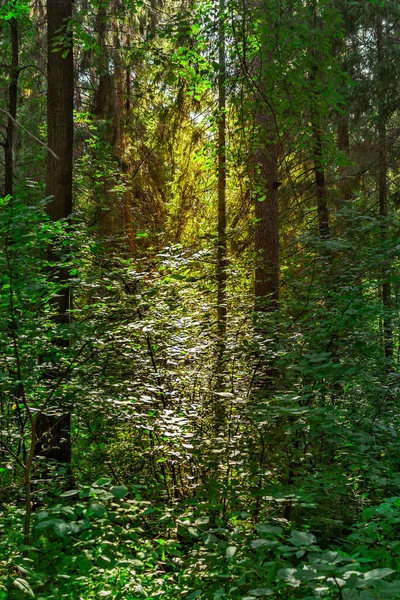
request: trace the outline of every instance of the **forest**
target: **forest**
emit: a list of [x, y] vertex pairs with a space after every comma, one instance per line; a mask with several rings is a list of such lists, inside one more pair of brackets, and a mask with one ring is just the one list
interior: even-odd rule
[[0, 600], [142, 600], [227, 600], [400, 599], [400, 71], [400, 2], [393, 0], [1, 0], [0, 15]]

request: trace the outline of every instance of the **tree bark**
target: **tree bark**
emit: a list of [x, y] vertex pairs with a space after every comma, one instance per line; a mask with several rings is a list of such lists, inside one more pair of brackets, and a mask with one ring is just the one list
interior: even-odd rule
[[[355, 26], [354, 16], [348, 13], [346, 5], [339, 1], [338, 6], [344, 25], [344, 34], [333, 42], [333, 47], [334, 55], [339, 63], [343, 72], [352, 77], [352, 69], [348, 54], [347, 45], [347, 41]], [[337, 148], [349, 162], [351, 158], [350, 141], [350, 122], [349, 107], [351, 100], [347, 80], [343, 85], [342, 91], [345, 102], [343, 108], [344, 112], [338, 115], [337, 144]], [[338, 171], [339, 175], [339, 179], [337, 187], [338, 191], [337, 208], [340, 210], [344, 208], [352, 198], [356, 181], [354, 174], [354, 166], [348, 165], [340, 165]], [[343, 231], [339, 224], [339, 232]]]
[[[47, 211], [52, 221], [67, 220], [72, 212], [73, 125], [73, 94], [74, 90], [73, 67], [72, 36], [67, 27], [72, 15], [72, 0], [47, 0], [48, 75], [47, 106], [47, 145], [55, 153], [47, 152], [46, 195], [51, 198], [47, 205]], [[57, 407], [57, 409], [40, 414], [36, 428], [37, 443], [36, 454], [63, 463], [71, 463], [70, 423], [71, 417], [68, 407]], [[56, 267], [52, 274], [62, 287], [54, 300], [57, 310], [55, 320], [57, 324], [64, 325], [70, 322], [71, 295], [68, 283], [68, 270]], [[56, 262], [60, 260], [59, 252], [49, 249], [50, 258]], [[60, 340], [60, 346], [68, 345], [65, 340]], [[51, 372], [48, 378], [52, 378]]]
[[[98, 86], [95, 92], [93, 106], [93, 113], [96, 118], [109, 121], [106, 135], [112, 150], [112, 156], [116, 159], [119, 169], [127, 181], [129, 168], [126, 158], [126, 128], [127, 114], [130, 109], [130, 71], [124, 67], [121, 52], [121, 33], [119, 29], [118, 16], [120, 9], [120, 0], [112, 0], [107, 7], [103, 4], [99, 4], [96, 20], [98, 43], [100, 47], [106, 47], [107, 22], [107, 10], [112, 15], [111, 19], [112, 39], [113, 43], [112, 54], [108, 50], [103, 51], [97, 68]], [[132, 195], [130, 191], [120, 192], [112, 191], [110, 182], [104, 176], [104, 191], [105, 201], [99, 219], [99, 229], [102, 235], [107, 238], [115, 238], [123, 233], [125, 237], [123, 248], [127, 256], [133, 256], [135, 249], [135, 236], [132, 209]], [[109, 67], [110, 57], [114, 65], [114, 72], [110, 74]], [[129, 31], [124, 41], [130, 46], [130, 36]], [[111, 253], [116, 249], [114, 244], [109, 249]]]
[[[221, 392], [224, 388], [224, 370], [226, 349], [227, 303], [227, 251], [226, 228], [226, 106], [226, 66], [225, 43], [225, 0], [219, 0], [218, 9], [219, 13], [218, 18], [218, 106], [217, 173], [218, 199], [217, 246], [217, 261], [216, 268], [217, 290], [217, 362], [216, 366], [217, 390]], [[214, 417], [217, 431], [222, 427], [225, 417], [224, 403], [217, 397], [214, 406]]]
[[314, 172], [317, 203], [318, 225], [319, 233], [321, 237], [327, 237], [329, 234], [329, 214], [327, 198], [327, 193], [325, 177], [325, 170], [323, 160], [323, 146], [322, 131], [317, 110], [314, 110], [312, 117], [313, 143]]
[[[113, 26], [114, 58], [115, 70], [115, 94], [114, 113], [112, 125], [112, 144], [114, 153], [118, 158], [119, 167], [124, 174], [128, 171], [125, 152], [126, 138], [125, 130], [126, 126], [126, 120], [125, 83], [126, 69], [124, 69], [121, 54], [121, 42], [117, 23], [114, 19]], [[133, 224], [133, 219], [130, 194], [126, 191], [121, 199], [121, 213], [120, 218], [125, 236], [127, 256], [132, 256], [135, 250], [135, 246]], [[114, 3], [114, 9], [117, 14], [119, 5], [118, 0]]]
[[272, 54], [264, 40], [258, 62], [259, 79], [258, 94], [255, 105], [256, 148], [255, 153], [255, 162], [258, 170], [259, 190], [255, 203], [255, 215], [256, 219], [255, 234], [255, 248], [257, 264], [255, 274], [255, 305], [257, 310], [270, 312], [277, 309], [279, 292], [279, 236], [278, 183], [278, 170], [279, 148], [277, 126], [274, 115], [268, 101], [269, 94], [268, 83], [268, 66], [273, 60]]
[[[73, 64], [72, 37], [67, 29], [68, 23], [72, 15], [72, 0], [47, 0], [48, 41], [48, 65], [47, 69], [48, 79], [47, 102], [47, 144], [57, 157], [48, 151], [47, 158], [46, 195], [54, 197], [48, 204], [48, 213], [53, 221], [68, 218], [72, 211], [72, 172], [73, 150]], [[69, 307], [69, 291], [67, 288], [60, 305], [60, 314], [65, 316]], [[62, 47], [57, 46], [62, 41]], [[57, 45], [55, 50], [55, 40]]]
[[5, 167], [4, 196], [13, 195], [14, 165], [14, 157], [15, 135], [17, 111], [18, 88], [19, 66], [19, 47], [18, 24], [16, 18], [10, 19], [11, 39], [11, 49], [12, 57], [10, 71], [9, 98], [8, 109], [9, 114], [4, 145]]
[[[311, 93], [311, 124], [313, 137], [312, 142], [313, 165], [317, 203], [318, 225], [319, 233], [321, 237], [327, 237], [329, 234], [329, 215], [325, 174], [323, 133], [319, 105], [319, 71], [318, 66], [319, 58], [318, 49], [313, 47], [311, 51], [311, 67], [310, 71]], [[317, 30], [318, 24], [316, 1], [312, 0], [313, 29]]]
[[[377, 39], [378, 111], [378, 189], [379, 215], [381, 218], [381, 241], [384, 246], [387, 239], [387, 225], [386, 220], [388, 216], [387, 157], [387, 136], [386, 132], [387, 120], [384, 67], [385, 62], [383, 20], [382, 15], [378, 14], [377, 25], [376, 31]], [[393, 332], [391, 314], [391, 285], [389, 277], [390, 267], [390, 262], [386, 259], [384, 262], [382, 270], [382, 282], [383, 326], [384, 357], [390, 361], [393, 359]]]

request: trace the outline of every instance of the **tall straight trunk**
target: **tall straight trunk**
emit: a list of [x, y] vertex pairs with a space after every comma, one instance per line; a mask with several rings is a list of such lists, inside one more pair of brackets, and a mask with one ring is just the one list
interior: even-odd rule
[[[338, 170], [339, 176], [338, 186], [339, 196], [337, 205], [340, 210], [353, 198], [354, 178], [351, 177], [352, 171], [352, 167], [348, 165], [340, 165]], [[350, 160], [350, 123], [347, 105], [344, 113], [339, 115], [337, 135], [337, 149], [345, 156], [347, 160]], [[339, 60], [341, 54], [346, 53], [346, 43], [345, 36], [338, 41], [338, 48], [337, 53]], [[345, 58], [342, 62], [342, 68], [344, 72], [349, 72], [349, 67]], [[348, 105], [348, 92], [345, 96]]]
[[[353, 190], [354, 184], [351, 180], [351, 167], [342, 164], [339, 168], [339, 181], [338, 188], [340, 195], [338, 206], [339, 209], [343, 208], [353, 197]], [[337, 144], [338, 150], [342, 152], [346, 157], [350, 158], [350, 144], [349, 123], [349, 119], [348, 115], [342, 115], [338, 124], [338, 140]]]
[[[319, 104], [319, 98], [320, 94], [319, 89], [319, 50], [315, 47], [311, 49], [310, 57], [311, 59], [310, 80], [311, 84], [311, 104], [310, 108], [312, 133], [312, 143], [313, 165], [317, 204], [318, 226], [320, 236], [325, 237], [329, 235], [329, 216], [324, 161], [324, 149], [323, 134]], [[311, 10], [313, 22], [312, 26], [316, 32], [318, 28], [318, 21], [316, 0], [312, 0], [311, 5]]]
[[[325, 171], [323, 159], [323, 147], [322, 130], [318, 113], [318, 109], [313, 109], [312, 114], [313, 149], [314, 172], [317, 203], [318, 225], [319, 233], [321, 237], [327, 237], [329, 234], [329, 215], [326, 184]], [[318, 105], [316, 101], [314, 105]]]
[[[117, 21], [113, 20], [113, 34], [114, 56], [115, 72], [114, 76], [115, 84], [115, 94], [114, 113], [111, 133], [113, 150], [115, 155], [118, 159], [119, 167], [123, 173], [127, 173], [127, 167], [125, 153], [125, 144], [126, 140], [125, 135], [127, 106], [125, 100], [126, 91], [125, 82], [125, 78], [128, 72], [123, 67], [123, 63], [121, 55], [121, 44]], [[130, 195], [128, 192], [124, 192], [121, 202], [121, 214], [117, 220], [121, 220], [126, 242], [126, 249], [128, 256], [133, 255], [135, 248], [132, 211]], [[117, 0], [114, 5], [115, 14], [118, 14], [119, 2]]]
[[[381, 241], [384, 246], [387, 239], [387, 225], [386, 220], [388, 216], [387, 157], [387, 135], [386, 133], [387, 119], [384, 68], [385, 62], [385, 58], [383, 32], [383, 22], [382, 15], [379, 15], [377, 21], [376, 35], [377, 35], [377, 62], [378, 85], [378, 187], [379, 215], [382, 219], [381, 226]], [[384, 314], [383, 321], [384, 354], [386, 359], [391, 360], [393, 357], [393, 337], [392, 322], [390, 313], [391, 309], [391, 285], [389, 277], [390, 265], [389, 261], [385, 259], [382, 270], [382, 301]]]
[[[94, 95], [93, 112], [95, 118], [108, 121], [107, 137], [111, 147], [113, 156], [117, 160], [120, 173], [127, 174], [129, 169], [126, 159], [126, 127], [127, 115], [130, 108], [130, 71], [124, 67], [121, 55], [121, 35], [118, 24], [118, 15], [120, 11], [120, 0], [113, 0], [106, 4], [99, 4], [96, 19], [97, 42], [103, 51], [97, 66], [97, 73], [98, 85]], [[104, 185], [104, 205], [100, 207], [100, 215], [98, 219], [100, 233], [106, 238], [114, 238], [124, 233], [125, 237], [124, 250], [128, 256], [132, 256], [135, 249], [135, 236], [132, 211], [132, 194], [126, 190], [121, 197], [119, 192], [115, 192], [109, 179], [106, 175], [103, 179]], [[107, 41], [108, 20], [110, 20], [113, 43], [112, 53], [108, 48]], [[111, 57], [114, 65], [114, 72], [110, 72], [109, 65]], [[116, 251], [114, 242], [109, 247], [110, 252]], [[125, 42], [130, 46], [130, 36], [128, 32]]]
[[[48, 42], [48, 60], [47, 75], [48, 79], [47, 100], [47, 144], [57, 157], [48, 151], [47, 155], [46, 196], [54, 196], [48, 205], [48, 212], [51, 219], [55, 221], [70, 217], [72, 210], [72, 175], [73, 153], [73, 91], [74, 87], [73, 66], [72, 37], [66, 28], [72, 15], [72, 0], [47, 0]], [[69, 289], [65, 288], [64, 293], [60, 299], [59, 312], [61, 318], [66, 319], [70, 301]], [[60, 30], [64, 38], [63, 50], [54, 51], [54, 39], [60, 35]]]
[[[217, 311], [218, 345], [217, 368], [218, 388], [222, 390], [223, 382], [224, 357], [226, 350], [226, 325], [227, 309], [226, 305], [227, 263], [226, 218], [226, 96], [226, 68], [225, 45], [225, 0], [219, 0], [219, 61], [218, 84], [218, 145], [217, 149], [218, 161], [218, 169], [217, 173], [218, 187], [217, 264], [216, 276], [217, 280]], [[217, 401], [215, 413], [218, 421], [221, 417], [221, 403]]]
[[[274, 358], [278, 333], [274, 323], [278, 308], [279, 292], [279, 197], [278, 165], [279, 157], [279, 131], [273, 107], [273, 84], [271, 73], [274, 59], [271, 42], [274, 38], [272, 9], [273, 3], [266, 0], [257, 0], [261, 30], [260, 49], [255, 61], [255, 74], [256, 90], [254, 110], [255, 142], [254, 160], [255, 166], [255, 214], [256, 218], [254, 244], [256, 259], [254, 295], [254, 303], [257, 316], [255, 323], [255, 338], [261, 341], [261, 347], [267, 337], [269, 356], [264, 355], [265, 350], [261, 350], [257, 380], [257, 393], [262, 397], [270, 397], [277, 388], [279, 372]], [[259, 471], [257, 490], [262, 490], [265, 475], [263, 471], [264, 441], [262, 440], [260, 451], [261, 460], [255, 468]], [[254, 513], [256, 519], [259, 514], [261, 506], [261, 494], [258, 493]]]
[[[52, 197], [47, 206], [48, 214], [53, 221], [70, 218], [72, 210], [73, 125], [73, 93], [74, 89], [73, 68], [72, 37], [67, 27], [72, 15], [72, 0], [47, 0], [47, 21], [48, 55], [47, 76], [48, 80], [47, 101], [47, 145], [53, 152], [47, 152], [46, 196]], [[37, 444], [36, 455], [41, 455], [63, 463], [71, 463], [70, 425], [71, 417], [67, 407], [62, 407], [57, 413], [62, 412], [62, 416], [51, 414], [41, 414], [37, 422]], [[55, 319], [58, 324], [63, 325], [68, 323], [70, 319], [71, 294], [68, 284], [68, 270], [61, 268], [54, 269], [53, 275], [61, 285], [61, 289], [54, 301], [57, 311]], [[54, 42], [61, 34], [63, 38], [62, 50], [54, 51]], [[57, 261], [61, 257], [51, 249], [49, 257]], [[60, 345], [66, 345], [65, 340], [60, 340]]]
[[106, 120], [110, 118], [113, 111], [112, 99], [113, 81], [111, 74], [109, 72], [109, 62], [110, 58], [107, 43], [107, 9], [110, 9], [103, 3], [99, 3], [96, 15], [95, 27], [97, 35], [97, 44], [100, 49], [100, 56], [97, 58], [95, 70], [95, 79], [97, 83], [93, 98], [92, 111], [95, 117], [102, 120]]
[[13, 182], [14, 176], [13, 172], [14, 162], [15, 131], [16, 127], [18, 88], [19, 66], [19, 48], [18, 25], [16, 18], [10, 19], [11, 39], [11, 52], [12, 56], [10, 70], [10, 81], [9, 88], [8, 111], [9, 112], [4, 145], [5, 167], [4, 196], [13, 195]]
[[278, 167], [279, 150], [277, 126], [268, 101], [269, 94], [268, 85], [268, 66], [273, 60], [271, 51], [267, 48], [267, 44], [263, 42], [258, 62], [259, 74], [258, 97], [255, 104], [255, 114], [254, 118], [257, 135], [255, 155], [255, 162], [258, 170], [259, 178], [258, 185], [259, 195], [256, 199], [255, 206], [256, 225], [255, 230], [255, 249], [257, 262], [255, 276], [255, 304], [256, 310], [269, 312], [277, 309], [279, 292], [279, 252]]
[[[344, 24], [344, 35], [335, 40], [333, 44], [333, 53], [343, 72], [352, 78], [352, 74], [351, 62], [348, 57], [348, 52], [346, 43], [354, 28], [354, 17], [349, 15], [345, 5], [342, 9], [341, 14]], [[344, 82], [342, 92], [345, 102], [344, 112], [338, 115], [337, 142], [337, 148], [347, 160], [350, 160], [350, 127], [349, 106], [351, 99], [348, 88], [348, 83]], [[356, 179], [352, 176], [354, 169], [351, 165], [340, 165], [338, 171], [339, 175], [339, 179], [337, 187], [339, 194], [337, 201], [337, 207], [339, 210], [346, 206], [353, 196]], [[343, 231], [342, 230], [339, 224], [339, 231]]]

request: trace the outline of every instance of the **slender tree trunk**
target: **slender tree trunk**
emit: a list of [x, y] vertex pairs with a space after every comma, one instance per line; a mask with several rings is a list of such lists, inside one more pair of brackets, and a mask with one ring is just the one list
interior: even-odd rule
[[329, 215], [327, 197], [327, 192], [325, 178], [325, 170], [323, 162], [323, 150], [322, 131], [318, 117], [315, 112], [312, 119], [314, 169], [317, 203], [318, 225], [319, 232], [321, 237], [327, 237], [329, 234]]
[[256, 219], [255, 234], [255, 247], [257, 262], [255, 276], [255, 302], [256, 310], [269, 312], [277, 309], [279, 292], [279, 236], [278, 183], [278, 166], [279, 150], [277, 126], [268, 99], [269, 95], [268, 84], [268, 66], [273, 60], [272, 54], [264, 42], [258, 62], [259, 70], [259, 96], [256, 100], [255, 111], [255, 123], [257, 134], [255, 161], [259, 176], [258, 195], [255, 204], [255, 215]]
[[[256, 61], [257, 75], [257, 95], [255, 101], [254, 121], [256, 134], [256, 144], [254, 157], [256, 170], [255, 229], [255, 249], [256, 257], [255, 282], [255, 309], [259, 316], [256, 321], [256, 333], [262, 344], [265, 336], [275, 340], [277, 333], [273, 319], [264, 319], [260, 313], [274, 314], [278, 309], [279, 291], [279, 183], [278, 179], [279, 139], [278, 125], [273, 110], [273, 83], [271, 79], [271, 68], [274, 59], [272, 47], [273, 34], [270, 5], [263, 0], [259, 6], [262, 21], [261, 48]], [[262, 394], [269, 394], [275, 390], [279, 372], [273, 360], [275, 341], [269, 341], [270, 358], [265, 359], [258, 380], [258, 388]]]
[[[384, 69], [385, 61], [383, 30], [383, 22], [382, 15], [379, 15], [377, 22], [377, 58], [378, 62], [377, 66], [378, 76], [378, 187], [379, 215], [382, 219], [381, 228], [381, 241], [384, 246], [387, 239], [387, 225], [386, 220], [388, 216], [387, 157], [387, 137], [386, 133], [387, 119]], [[393, 356], [393, 336], [392, 321], [390, 313], [392, 304], [391, 301], [391, 285], [389, 277], [390, 269], [390, 262], [385, 259], [382, 271], [382, 301], [384, 313], [383, 321], [384, 354], [386, 359], [392, 360]]]
[[311, 106], [311, 122], [313, 137], [312, 141], [313, 165], [317, 203], [318, 227], [319, 233], [321, 237], [327, 237], [329, 234], [329, 214], [327, 196], [323, 150], [323, 142], [321, 122], [318, 108], [319, 100], [319, 93], [317, 89], [318, 81], [318, 68], [316, 62], [317, 58], [313, 56], [313, 64], [311, 70], [312, 105]]
[[[346, 102], [345, 112], [339, 115], [338, 124], [337, 146], [339, 151], [350, 161], [350, 142], [349, 117], [347, 105], [349, 98], [344, 88], [344, 95]], [[354, 183], [351, 179], [351, 167], [344, 165], [340, 165], [338, 170], [339, 174], [338, 188], [340, 196], [337, 204], [339, 209], [343, 208], [353, 197], [353, 187]], [[346, 58], [346, 37], [344, 36], [337, 41], [335, 54], [344, 72], [349, 72], [348, 62]], [[351, 26], [347, 24], [347, 31]]]
[[[128, 169], [126, 162], [125, 147], [126, 106], [125, 97], [126, 90], [125, 83], [126, 69], [124, 69], [121, 54], [121, 41], [117, 23], [114, 19], [113, 26], [114, 60], [115, 68], [115, 92], [114, 115], [112, 126], [112, 144], [114, 153], [118, 158], [119, 167], [125, 175]], [[124, 192], [121, 204], [121, 213], [120, 218], [125, 236], [127, 255], [133, 255], [135, 248], [133, 225], [133, 220], [130, 195], [128, 192]], [[119, 1], [117, 0], [114, 5], [114, 10], [118, 14]]]
[[[223, 390], [223, 380], [224, 360], [226, 349], [226, 325], [227, 309], [226, 305], [227, 265], [226, 218], [226, 102], [226, 68], [225, 45], [225, 0], [219, 0], [219, 62], [218, 85], [218, 146], [217, 150], [218, 160], [218, 169], [217, 173], [218, 187], [217, 264], [217, 322], [218, 332], [217, 367], [218, 389]], [[218, 400], [216, 404], [215, 416], [217, 422], [223, 420], [222, 403]]]
[[[352, 73], [351, 62], [348, 58], [347, 41], [354, 27], [353, 16], [349, 15], [345, 4], [342, 8], [339, 1], [338, 8], [341, 12], [344, 24], [344, 35], [333, 42], [333, 49], [334, 55], [341, 67], [342, 71], [351, 77]], [[350, 128], [349, 103], [351, 99], [349, 94], [347, 81], [342, 83], [343, 89], [342, 93], [345, 101], [344, 112], [338, 115], [337, 144], [338, 149], [350, 162]], [[339, 179], [337, 187], [338, 192], [337, 207], [340, 211], [353, 198], [353, 194], [355, 183], [355, 177], [352, 177], [353, 167], [348, 165], [340, 165], [338, 171], [339, 175]], [[339, 224], [339, 231], [343, 230]]]
[[18, 86], [19, 68], [19, 48], [18, 25], [16, 18], [10, 19], [11, 37], [11, 48], [12, 58], [10, 70], [9, 98], [8, 109], [9, 114], [4, 145], [5, 165], [4, 195], [13, 195], [13, 177], [14, 157], [15, 135], [17, 111]]
[[96, 22], [97, 44], [100, 49], [100, 55], [97, 59], [95, 71], [95, 79], [97, 86], [94, 92], [92, 111], [95, 117], [102, 120], [106, 120], [110, 118], [113, 111], [112, 98], [112, 94], [114, 82], [109, 71], [109, 62], [110, 58], [106, 43], [107, 27], [107, 10], [104, 3], [99, 3], [96, 15]]
[[[47, 144], [57, 157], [47, 152], [46, 196], [52, 197], [47, 206], [48, 214], [53, 221], [70, 218], [72, 209], [73, 124], [73, 66], [72, 37], [67, 29], [72, 13], [72, 0], [47, 0], [48, 46], [48, 65], [47, 70], [48, 80], [47, 103]], [[70, 428], [71, 416], [67, 407], [62, 407], [62, 416], [42, 413], [37, 421], [37, 446], [36, 455], [41, 455], [63, 463], [71, 463], [71, 451]], [[58, 267], [53, 274], [62, 287], [54, 301], [57, 307], [56, 322], [61, 325], [67, 324], [70, 319], [71, 294], [68, 284], [68, 271]], [[63, 34], [63, 48], [54, 52], [54, 39]], [[56, 261], [60, 259], [52, 249], [49, 256]], [[60, 344], [65, 346], [67, 342], [60, 340]]]
[[[317, 203], [318, 225], [319, 233], [321, 237], [327, 237], [329, 234], [329, 216], [325, 176], [323, 132], [319, 107], [319, 91], [318, 86], [319, 75], [318, 64], [319, 58], [317, 49], [313, 48], [311, 52], [311, 58], [312, 62], [310, 75], [311, 87], [311, 123], [313, 136], [312, 145], [315, 184]], [[313, 29], [317, 30], [318, 24], [316, 1], [312, 0]]]
[[[338, 206], [339, 209], [343, 208], [353, 197], [353, 184], [351, 180], [351, 167], [342, 164], [339, 168], [339, 183], [338, 187], [340, 195]], [[338, 150], [347, 156], [345, 157], [350, 157], [350, 144], [349, 123], [349, 119], [348, 115], [344, 115], [339, 119], [338, 130]]]
[[[126, 176], [129, 169], [126, 159], [125, 145], [126, 139], [125, 135], [127, 114], [130, 109], [130, 71], [124, 67], [121, 55], [121, 34], [118, 24], [118, 16], [120, 9], [120, 0], [113, 0], [106, 5], [99, 4], [96, 18], [97, 40], [98, 44], [103, 50], [97, 68], [98, 85], [94, 95], [93, 112], [96, 118], [110, 122], [107, 132], [107, 137], [112, 149], [113, 158], [117, 160], [120, 171]], [[135, 236], [132, 211], [132, 194], [128, 191], [123, 193], [112, 191], [112, 186], [108, 178], [104, 176], [104, 205], [100, 207], [99, 228], [101, 234], [107, 238], [119, 236], [124, 232], [125, 238], [124, 250], [128, 256], [132, 256], [135, 249]], [[113, 43], [112, 54], [107, 48], [107, 17], [108, 11], [113, 16], [109, 19], [111, 26]], [[110, 74], [109, 65], [111, 57], [114, 65], [114, 72]], [[130, 33], [126, 37], [126, 43], [130, 46]], [[115, 251], [115, 245], [109, 247], [110, 252]]]

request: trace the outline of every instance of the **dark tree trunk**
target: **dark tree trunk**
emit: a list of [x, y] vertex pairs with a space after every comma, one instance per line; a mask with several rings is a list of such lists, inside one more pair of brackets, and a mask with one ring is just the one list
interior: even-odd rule
[[55, 461], [68, 464], [71, 462], [71, 446], [70, 435], [71, 417], [70, 413], [65, 413], [59, 416], [42, 413], [36, 423], [36, 437], [37, 441], [35, 451], [35, 456], [42, 456]]
[[[118, 23], [116, 18], [113, 23], [114, 58], [115, 70], [114, 80], [115, 82], [115, 92], [114, 111], [111, 134], [112, 147], [115, 155], [118, 159], [119, 169], [126, 175], [128, 168], [125, 149], [126, 145], [126, 121], [127, 117], [126, 110], [125, 94], [126, 92], [125, 79], [127, 71], [124, 67], [121, 52], [121, 44], [120, 33], [118, 29]], [[116, 225], [119, 231], [123, 231], [125, 235], [125, 245], [124, 249], [128, 256], [133, 256], [135, 249], [132, 208], [130, 194], [126, 191], [121, 198], [120, 211], [121, 211], [116, 220]], [[114, 4], [114, 8], [115, 14], [118, 14], [119, 4], [118, 0]]]
[[[73, 154], [73, 97], [74, 91], [72, 37], [68, 29], [68, 24], [72, 14], [72, 0], [47, 0], [48, 65], [47, 70], [48, 80], [47, 103], [47, 143], [50, 150], [47, 155], [46, 195], [51, 198], [47, 206], [48, 214], [53, 221], [69, 218], [72, 212], [72, 176]], [[61, 406], [40, 415], [37, 422], [37, 445], [35, 454], [64, 463], [71, 463], [70, 418], [69, 407]], [[61, 289], [54, 301], [57, 309], [56, 322], [62, 326], [70, 321], [71, 294], [68, 284], [68, 271], [63, 268], [55, 268], [52, 275], [61, 284]], [[61, 258], [58, 253], [50, 249], [50, 258], [57, 262]], [[60, 347], [68, 344], [65, 340], [59, 340]], [[58, 46], [62, 35], [62, 49]], [[57, 51], [53, 46], [57, 38]], [[48, 378], [52, 378], [51, 371]]]
[[254, 158], [256, 171], [255, 175], [256, 179], [255, 214], [256, 219], [255, 232], [255, 251], [256, 255], [255, 284], [255, 307], [257, 311], [272, 312], [278, 308], [279, 284], [279, 224], [278, 191], [280, 183], [278, 179], [279, 139], [278, 125], [273, 110], [271, 94], [273, 90], [274, 83], [271, 79], [270, 68], [274, 60], [272, 48], [275, 44], [272, 20], [268, 3], [263, 0], [259, 0], [257, 4], [261, 20], [261, 29], [260, 50], [254, 64], [256, 70], [254, 75], [256, 84], [254, 121], [256, 136]]
[[[319, 233], [321, 237], [327, 237], [329, 234], [329, 215], [324, 160], [324, 145], [320, 111], [319, 107], [320, 103], [319, 80], [320, 76], [318, 67], [319, 61], [319, 54], [318, 49], [314, 47], [311, 51], [311, 68], [310, 72], [311, 92], [311, 105], [310, 109], [311, 115], [311, 123], [313, 136], [312, 143], [313, 163], [317, 203], [318, 225]], [[315, 0], [312, 3], [313, 28], [317, 31], [318, 25], [317, 9]]]
[[278, 167], [279, 149], [277, 125], [269, 103], [268, 78], [268, 66], [273, 59], [271, 53], [263, 43], [258, 63], [259, 69], [259, 94], [255, 104], [255, 122], [257, 137], [256, 142], [255, 161], [258, 172], [258, 192], [255, 203], [255, 216], [257, 220], [255, 230], [255, 249], [257, 262], [255, 276], [255, 305], [257, 310], [270, 312], [278, 307], [279, 285], [279, 250]]
[[109, 53], [107, 49], [106, 39], [107, 33], [107, 9], [105, 3], [99, 3], [96, 15], [96, 23], [97, 43], [100, 50], [100, 55], [97, 59], [97, 64], [95, 70], [95, 78], [98, 82], [97, 88], [95, 89], [92, 109], [94, 116], [99, 119], [106, 120], [111, 118], [113, 111], [113, 96], [114, 82], [112, 76], [109, 71]]
[[[272, 26], [269, 3], [261, 2], [259, 7], [262, 20], [261, 47], [256, 61], [257, 75], [257, 95], [255, 99], [255, 108], [254, 121], [256, 134], [254, 159], [256, 168], [255, 227], [255, 250], [256, 258], [255, 281], [255, 309], [261, 318], [256, 319], [256, 334], [262, 343], [266, 336], [271, 340], [277, 338], [277, 330], [274, 324], [274, 318], [265, 320], [260, 313], [274, 314], [278, 309], [279, 291], [279, 186], [278, 175], [279, 147], [279, 131], [273, 107], [273, 82], [271, 78], [271, 67], [274, 61], [273, 50], [275, 43]], [[270, 352], [264, 362], [258, 378], [258, 388], [260, 393], [269, 395], [275, 390], [279, 374], [273, 360], [275, 343], [269, 340], [268, 345]]]
[[[114, 157], [123, 176], [127, 178], [129, 169], [126, 153], [126, 130], [127, 114], [130, 109], [131, 93], [130, 81], [131, 77], [130, 70], [124, 67], [121, 51], [126, 43], [130, 47], [130, 34], [128, 33], [125, 40], [119, 28], [118, 15], [121, 9], [120, 0], [112, 0], [108, 5], [100, 4], [96, 16], [97, 39], [98, 45], [103, 49], [97, 68], [98, 85], [94, 95], [93, 110], [94, 116], [99, 119], [108, 121], [107, 136]], [[110, 253], [115, 252], [115, 238], [124, 234], [125, 238], [123, 250], [127, 256], [133, 256], [135, 249], [135, 235], [132, 210], [132, 194], [128, 191], [122, 193], [113, 191], [112, 186], [108, 178], [104, 176], [104, 196], [98, 220], [100, 234], [106, 239], [111, 239], [112, 243], [107, 247]], [[109, 22], [111, 26], [113, 41], [112, 53], [107, 49], [107, 26]], [[110, 57], [114, 65], [114, 72], [110, 73]]]
[[256, 199], [255, 212], [256, 221], [255, 240], [255, 249], [257, 257], [257, 263], [255, 277], [255, 297], [257, 310], [271, 311], [277, 309], [279, 292], [279, 224], [278, 201], [278, 156], [279, 152], [277, 143], [270, 140], [276, 137], [274, 120], [267, 112], [265, 107], [259, 106], [256, 112], [255, 119], [259, 129], [258, 144], [255, 156], [259, 171], [259, 178], [261, 193], [261, 197]]
[[[353, 197], [353, 189], [354, 183], [351, 177], [352, 168], [346, 165], [341, 165], [339, 168], [339, 183], [338, 187], [340, 196], [338, 204], [339, 209], [343, 208]], [[342, 152], [350, 160], [350, 144], [349, 123], [349, 119], [348, 115], [344, 115], [339, 119], [338, 130], [338, 150]]]
[[322, 131], [317, 111], [313, 111], [312, 119], [313, 141], [314, 174], [315, 180], [317, 203], [318, 225], [319, 233], [321, 237], [327, 237], [329, 234], [329, 215], [327, 197], [327, 193], [325, 177], [325, 171], [323, 159], [323, 146]]
[[[51, 219], [55, 221], [69, 217], [72, 211], [72, 171], [73, 149], [73, 65], [72, 38], [67, 29], [68, 22], [72, 15], [72, 0], [48, 0], [47, 5], [48, 35], [48, 60], [47, 125], [48, 129], [47, 140], [48, 145], [58, 158], [48, 151], [47, 161], [46, 195], [55, 197], [48, 203], [48, 212]], [[69, 306], [69, 292], [67, 288], [60, 309], [60, 314], [65, 316]], [[54, 41], [56, 37], [63, 35], [63, 47], [54, 52]]]
[[15, 135], [17, 111], [18, 85], [19, 67], [19, 49], [18, 24], [16, 18], [10, 19], [11, 37], [11, 48], [12, 58], [10, 70], [9, 99], [8, 112], [9, 112], [4, 146], [5, 164], [4, 196], [13, 195], [13, 178], [14, 156]]
[[[333, 48], [334, 54], [344, 73], [351, 77], [353, 76], [351, 65], [348, 55], [347, 45], [346, 43], [355, 26], [354, 16], [348, 13], [346, 5], [338, 2], [338, 10], [341, 10], [341, 14], [344, 24], [344, 35], [333, 42]], [[343, 108], [344, 112], [338, 115], [337, 145], [338, 149], [349, 162], [351, 158], [350, 143], [350, 124], [349, 107], [351, 100], [348, 83], [346, 81], [342, 83], [343, 88], [342, 93], [344, 98], [345, 104]], [[353, 197], [354, 188], [356, 181], [354, 174], [354, 167], [347, 165], [340, 165], [338, 171], [339, 173], [337, 206], [340, 211]], [[339, 224], [339, 231], [343, 231], [342, 230]]]
[[[387, 136], [386, 132], [387, 122], [387, 116], [385, 86], [385, 60], [384, 43], [383, 20], [382, 15], [378, 15], [377, 24], [377, 58], [378, 62], [377, 66], [378, 84], [378, 190], [379, 214], [382, 220], [381, 227], [381, 236], [382, 244], [385, 245], [387, 238], [388, 197], [387, 174], [388, 167], [387, 160]], [[382, 284], [383, 326], [384, 352], [385, 357], [390, 362], [393, 358], [393, 331], [391, 313], [392, 301], [391, 303], [390, 262], [387, 258], [384, 262], [382, 270]]]
[[[225, 46], [225, 0], [219, 0], [219, 61], [218, 84], [218, 144], [217, 148], [218, 164], [217, 178], [218, 184], [218, 214], [217, 237], [217, 325], [218, 330], [217, 367], [217, 386], [219, 390], [223, 390], [223, 380], [224, 360], [226, 349], [226, 326], [227, 308], [226, 304], [227, 266], [226, 214], [226, 69]], [[217, 424], [223, 421], [224, 415], [223, 406], [218, 398], [215, 409], [215, 416]]]

